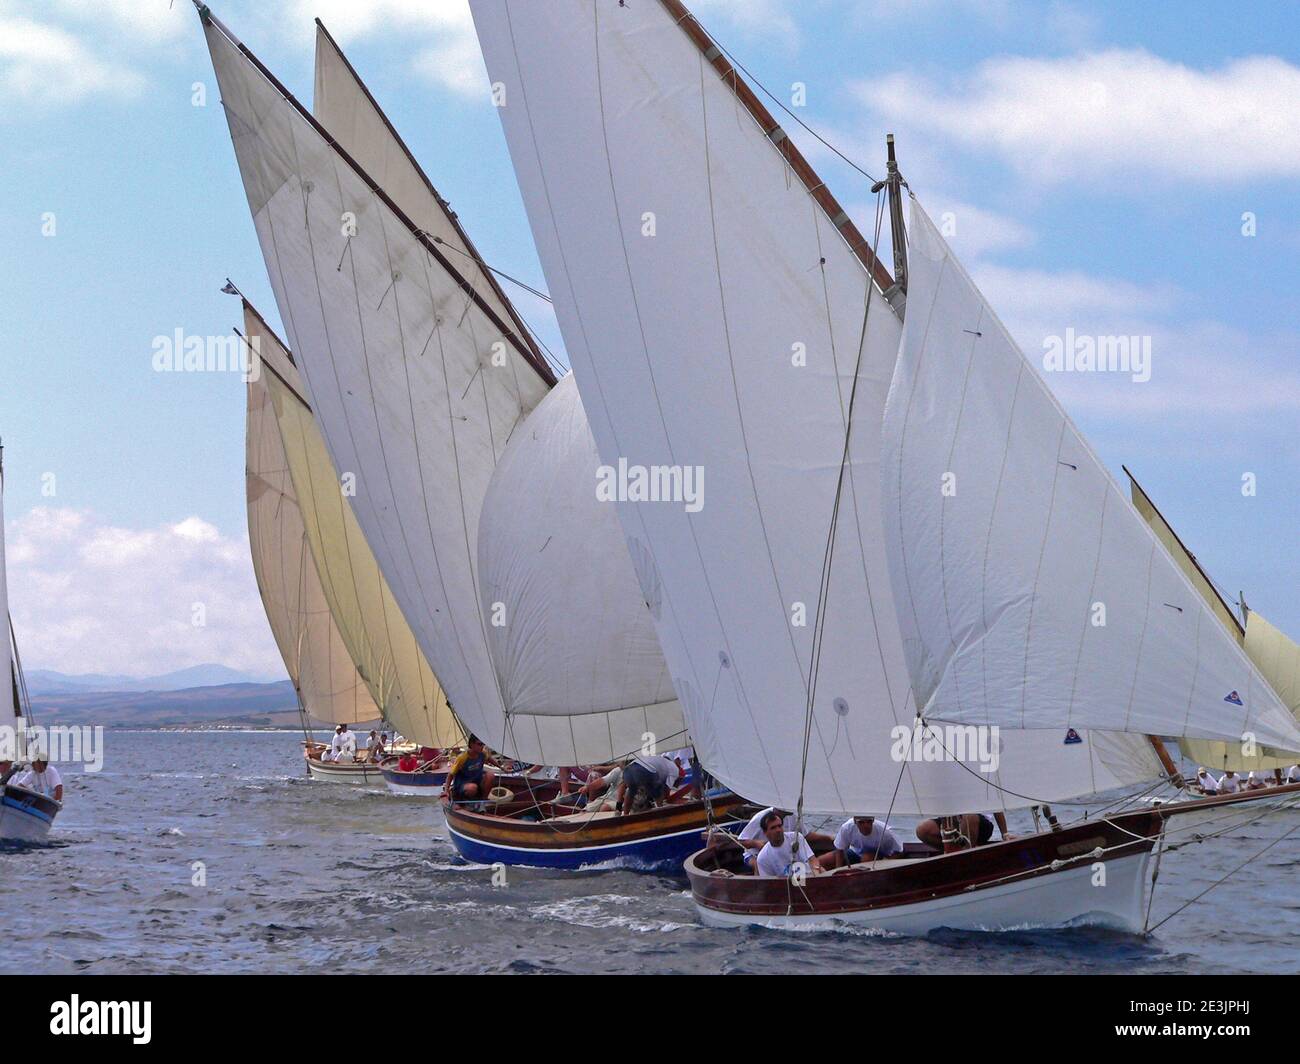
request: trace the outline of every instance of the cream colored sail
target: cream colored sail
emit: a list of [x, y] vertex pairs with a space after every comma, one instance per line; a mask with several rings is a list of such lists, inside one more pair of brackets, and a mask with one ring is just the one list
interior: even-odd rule
[[915, 198], [911, 210], [907, 320], [885, 418], [885, 530], [913, 689], [927, 719], [1030, 728], [1090, 727], [1182, 737], [1248, 742], [1300, 750], [1298, 723], [1126, 498], [977, 289]]
[[316, 720], [333, 723], [352, 723], [377, 719], [381, 714], [363, 682], [335, 624], [319, 580], [306, 535], [265, 377], [255, 374], [248, 384], [247, 457], [246, 470], [249, 538], [254, 570], [270, 627], [305, 714]]
[[[679, 3], [655, 0], [619, 5], [577, 0], [472, 0], [471, 7], [529, 218], [600, 458], [610, 467], [703, 471], [702, 501], [619, 502], [619, 518], [643, 588], [656, 589], [658, 637], [698, 753], [709, 770], [752, 800], [811, 809], [941, 813], [1012, 806], [1087, 793], [1160, 774], [1148, 748], [1127, 736], [1089, 736], [1068, 746], [1060, 733], [1001, 732], [998, 770], [896, 757], [895, 727], [908, 732], [915, 718], [880, 529], [880, 427], [900, 335], [900, 324], [872, 281], [871, 251], [769, 116], [763, 120]], [[858, 391], [820, 650], [814, 666], [813, 634], [846, 434], [849, 394]], [[817, 676], [806, 774], [800, 770], [811, 677]]]
[[384, 580], [357, 523], [302, 392], [301, 381], [287, 349], [251, 306], [244, 304], [246, 335], [256, 340], [286, 462], [298, 503], [306, 536], [328, 607], [349, 653], [385, 719], [404, 737], [419, 744], [442, 748], [457, 745], [464, 737], [441, 689]]
[[[1210, 581], [1200, 565], [1144, 490], [1130, 473], [1131, 501], [1193, 586], [1202, 596], [1229, 635], [1237, 641], [1292, 713], [1300, 719], [1300, 647], [1255, 612], [1249, 613], [1244, 627]], [[1276, 757], [1264, 752], [1247, 754], [1242, 743], [1197, 739], [1182, 739], [1179, 744], [1185, 756], [1201, 765], [1218, 769], [1244, 772], [1285, 768], [1297, 760], [1280, 751]]]
[[507, 747], [507, 727], [479, 604], [476, 552], [478, 515], [491, 473], [511, 434], [547, 392], [554, 379], [529, 342], [461, 275], [451, 252], [441, 251], [381, 188], [205, 9], [201, 15], [243, 181], [280, 313], [331, 459], [340, 476], [356, 478], [352, 508], [393, 594], [461, 722], [492, 745], [528, 758], [528, 752]]

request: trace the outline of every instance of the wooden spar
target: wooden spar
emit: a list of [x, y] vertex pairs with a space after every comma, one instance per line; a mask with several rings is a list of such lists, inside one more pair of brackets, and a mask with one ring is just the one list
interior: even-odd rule
[[697, 46], [705, 58], [732, 89], [736, 96], [825, 213], [882, 291], [887, 291], [894, 285], [894, 279], [841, 205], [756, 94], [727, 59], [724, 53], [681, 0], [660, 0], [667, 12]]
[[519, 336], [529, 347], [538, 360], [543, 360], [543, 356], [511, 301], [506, 295], [493, 272], [484, 260], [446, 201], [439, 193], [407, 145], [321, 20], [316, 18], [316, 25], [342, 62], [396, 143], [404, 153], [416, 173], [444, 213], [461, 240], [465, 249], [478, 266], [519, 330]]
[[289, 104], [354, 172], [372, 192], [408, 230], [425, 251], [444, 268], [457, 284], [520, 354], [546, 385], [553, 387], [557, 379], [548, 364], [501, 319], [470, 282], [452, 264], [433, 242], [366, 172], [262, 62], [204, 5], [195, 0], [202, 21], [216, 27], [258, 71], [284, 100]]
[[1147, 738], [1172, 784], [1180, 789], [1184, 788], [1186, 784], [1177, 768], [1162, 739], [1153, 735], [1148, 735]]

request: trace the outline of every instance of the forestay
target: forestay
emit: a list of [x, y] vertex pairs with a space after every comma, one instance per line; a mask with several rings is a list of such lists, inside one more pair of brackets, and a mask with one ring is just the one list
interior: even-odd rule
[[263, 373], [310, 550], [330, 612], [351, 657], [385, 719], [404, 737], [424, 745], [443, 747], [458, 744], [462, 731], [447, 705], [445, 697], [397, 605], [362, 534], [304, 396], [297, 369], [282, 343], [251, 306], [245, 304], [246, 335], [256, 341]]
[[[656, 630], [701, 761], [731, 787], [754, 800], [792, 806], [803, 790], [808, 809], [944, 812], [1076, 795], [1159, 774], [1150, 753], [1123, 737], [1063, 746], [1062, 735], [1001, 733], [1000, 769], [987, 775], [968, 765], [896, 761], [892, 728], [910, 729], [914, 714], [880, 531], [880, 423], [901, 327], [869, 276], [871, 257], [841, 213], [827, 214], [828, 194], [774, 122], [737, 97], [735, 75], [722, 74], [676, 3], [472, 1], [471, 5], [534, 235], [599, 455], [611, 467], [703, 474], [701, 507], [684, 500], [618, 504], [630, 556], [640, 561], [642, 585], [660, 589]], [[815, 620], [855, 377], [857, 393], [817, 674], [806, 782], [800, 768]]]
[[887, 536], [907, 654], [918, 703], [927, 719], [1028, 728], [1098, 727], [1130, 732], [1235, 740], [1252, 735], [1257, 743], [1300, 750], [1297, 723], [1139, 516], [995, 315], [915, 199], [909, 232], [910, 270], [907, 323], [885, 421]]
[[663, 604], [646, 555], [631, 562], [613, 504], [600, 498], [601, 464], [574, 379], [570, 373], [542, 401], [507, 446], [490, 484], [479, 523], [479, 573], [492, 653], [516, 745], [535, 746], [551, 764], [591, 764], [634, 753], [651, 743], [663, 750], [687, 744], [682, 716], [655, 632], [654, 617]]
[[271, 402], [266, 377], [253, 374], [247, 386], [246, 472], [249, 540], [255, 575], [270, 627], [304, 712], [316, 720], [333, 723], [352, 723], [377, 719], [381, 714], [363, 682], [330, 612], [309, 546]]
[[341, 476], [355, 476], [354, 512], [392, 592], [462, 723], [496, 745], [505, 740], [503, 710], [490, 660], [476, 583], [477, 519], [488, 479], [512, 431], [548, 390], [551, 375], [512, 328], [374, 183], [215, 19], [205, 14], [204, 26], [248, 199], [280, 312], [334, 466]]

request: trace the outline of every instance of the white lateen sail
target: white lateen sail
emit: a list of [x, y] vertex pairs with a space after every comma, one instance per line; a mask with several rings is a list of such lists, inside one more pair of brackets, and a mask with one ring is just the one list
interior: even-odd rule
[[[862, 236], [694, 21], [675, 0], [648, 0], [635, 4], [472, 0], [471, 7], [534, 234], [596, 445], [604, 464], [655, 483], [696, 488], [644, 502], [620, 480], [619, 517], [643, 587], [657, 589], [657, 634], [702, 763], [734, 789], [757, 801], [822, 810], [955, 811], [1076, 795], [1159, 774], [1148, 749], [1122, 736], [1064, 746], [1063, 734], [1002, 732], [997, 770], [898, 758], [915, 717], [881, 534], [880, 425], [902, 330], [874, 280], [887, 284]], [[814, 675], [806, 775], [800, 764]]]
[[1300, 749], [1296, 720], [1138, 514], [992, 311], [919, 204], [912, 200], [907, 323], [885, 421], [887, 532], [899, 613], [917, 702], [927, 719], [1027, 728], [1092, 728], [1259, 743], [1287, 750]]
[[460, 271], [455, 252], [441, 249], [205, 9], [204, 27], [251, 210], [283, 322], [332, 460], [340, 476], [355, 478], [354, 513], [390, 587], [461, 722], [493, 743], [505, 734], [505, 715], [487, 645], [477, 586], [477, 520], [489, 478], [511, 434], [549, 389], [554, 377], [531, 346]]

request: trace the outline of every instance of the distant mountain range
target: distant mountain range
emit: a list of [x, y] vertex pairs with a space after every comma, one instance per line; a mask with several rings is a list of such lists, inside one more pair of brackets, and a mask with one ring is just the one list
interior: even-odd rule
[[[289, 680], [262, 682], [229, 667], [214, 664], [197, 666], [158, 676], [135, 677], [100, 674], [68, 675], [47, 670], [30, 670], [25, 673], [35, 721], [40, 724], [99, 725], [110, 727], [298, 727], [299, 719], [297, 696]], [[328, 732], [333, 726], [313, 721], [316, 730]]]
[[104, 674], [66, 674], [50, 670], [32, 669], [25, 672], [29, 692], [34, 696], [49, 694], [97, 692], [150, 692], [173, 691], [221, 685], [277, 683], [218, 664], [202, 664], [164, 674], [144, 677]]

